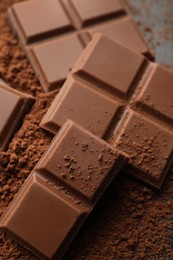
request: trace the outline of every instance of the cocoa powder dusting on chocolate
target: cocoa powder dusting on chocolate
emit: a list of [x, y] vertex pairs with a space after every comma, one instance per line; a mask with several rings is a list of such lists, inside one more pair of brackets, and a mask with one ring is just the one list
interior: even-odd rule
[[[173, 259], [173, 172], [168, 174], [165, 182], [162, 188], [158, 191], [152, 189], [123, 173], [115, 180], [86, 222], [84, 226], [70, 248], [64, 259], [82, 260], [103, 259], [127, 260], [132, 259], [137, 260], [144, 259], [156, 260]], [[40, 128], [39, 124], [42, 118], [53, 99], [56, 94], [43, 94], [39, 83], [31, 67], [24, 54], [20, 49], [17, 41], [11, 32], [7, 23], [6, 9], [12, 4], [21, 1], [5, 0], [0, 0], [0, 77], [7, 81], [15, 88], [34, 95], [36, 98], [36, 102], [31, 111], [25, 118], [21, 128], [15, 135], [11, 143], [7, 152], [0, 152], [0, 215], [4, 212], [6, 208], [17, 192], [52, 140], [52, 136]], [[0, 231], [0, 259], [4, 260], [8, 259], [36, 260], [36, 257], [13, 241], [6, 235]], [[145, 32], [150, 36], [148, 39], [153, 47], [159, 52], [159, 47], [168, 37], [170, 42], [170, 33], [168, 26], [168, 21], [165, 21], [166, 26], [165, 33], [161, 34], [162, 39], [158, 45], [155, 43], [154, 29], [149, 25], [144, 25]], [[133, 0], [128, 0], [131, 4], [132, 10], [139, 19], [140, 10], [134, 9], [135, 3], [138, 8], [139, 3], [145, 7], [142, 11], [151, 17], [150, 4], [146, 10], [146, 0], [137, 1]], [[70, 166], [76, 167], [75, 158], [71, 158], [68, 154], [64, 159], [65, 164], [70, 162]], [[102, 164], [104, 157], [104, 152], [98, 152], [98, 163]], [[92, 152], [86, 143], [81, 146], [81, 151], [86, 152]], [[168, 58], [166, 63], [165, 58], [161, 61], [167, 65], [173, 65]], [[164, 2], [171, 6], [166, 9], [171, 9], [172, 5], [170, 0]], [[66, 173], [62, 172], [62, 178], [67, 178]], [[73, 176], [74, 169], [71, 167], [71, 176]], [[92, 168], [90, 165], [89, 169], [92, 175]], [[147, 143], [152, 140], [147, 140], [145, 147], [147, 147]], [[158, 56], [160, 61], [163, 55]], [[165, 19], [169, 19], [164, 13]], [[79, 173], [81, 169], [76, 169]]]

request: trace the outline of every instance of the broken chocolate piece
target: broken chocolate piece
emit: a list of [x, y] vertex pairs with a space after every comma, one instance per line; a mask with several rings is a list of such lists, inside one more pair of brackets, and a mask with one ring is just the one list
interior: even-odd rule
[[147, 56], [153, 57], [151, 53], [140, 33], [135, 23], [131, 17], [122, 1], [116, 0], [97, 0], [93, 1], [63, 0], [31, 0], [15, 4], [8, 10], [10, 23], [17, 35], [21, 43], [22, 47], [25, 51], [34, 69], [42, 84], [45, 91], [51, 91], [59, 89], [62, 85], [66, 78], [70, 69], [79, 56], [83, 49], [92, 38], [96, 32], [100, 32], [111, 37], [122, 44], [127, 45], [134, 50]]
[[28, 113], [32, 106], [34, 102], [34, 98], [30, 96], [18, 91], [13, 89], [1, 80], [0, 81], [0, 150], [6, 150], [11, 139], [18, 128], [19, 128], [23, 118], [26, 113]]
[[[41, 122], [41, 126], [53, 133], [56, 133], [66, 119], [71, 119], [82, 125], [87, 129], [96, 134], [127, 153], [131, 158], [126, 169], [127, 172], [148, 183], [159, 188], [162, 184], [165, 177], [173, 161], [173, 129], [172, 125], [173, 105], [173, 94], [171, 86], [173, 85], [173, 74], [169, 70], [158, 64], [151, 62], [141, 55], [119, 44], [108, 37], [99, 34], [94, 36], [93, 40], [87, 46], [74, 66], [67, 80], [59, 93]], [[89, 95], [86, 94], [86, 99], [82, 97], [84, 86], [88, 91]], [[95, 106], [98, 108], [91, 114], [91, 109]], [[145, 146], [145, 140], [149, 143]], [[99, 104], [100, 97], [102, 98]], [[148, 151], [144, 148], [147, 147]]]
[[73, 120], [100, 137], [102, 137], [107, 133], [109, 126], [116, 116], [121, 107], [120, 101], [116, 101], [112, 98], [96, 91], [91, 85], [82, 83], [79, 81], [77, 81], [71, 77], [69, 77], [62, 89], [53, 102], [48, 112], [45, 116], [41, 123], [41, 126], [55, 134], [68, 118], [69, 119]]
[[122, 168], [127, 160], [127, 156], [116, 149], [98, 137], [92, 134], [78, 125], [71, 121], [67, 121], [60, 130], [45, 153], [40, 160], [7, 210], [1, 219], [1, 228], [11, 235], [17, 242], [21, 244], [42, 259], [61, 259], [65, 253], [84, 221], [108, 186]]

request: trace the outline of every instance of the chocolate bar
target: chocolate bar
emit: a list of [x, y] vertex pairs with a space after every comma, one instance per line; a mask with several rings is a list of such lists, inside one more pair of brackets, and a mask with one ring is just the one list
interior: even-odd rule
[[6, 150], [11, 139], [18, 128], [19, 128], [23, 118], [25, 114], [29, 112], [34, 102], [34, 98], [30, 96], [18, 91], [13, 89], [4, 82], [4, 81], [0, 80], [0, 133], [0, 150]]
[[1, 219], [1, 227], [8, 233], [18, 242], [42, 259], [61, 259], [88, 215], [107, 187], [127, 161], [127, 156], [111, 146], [106, 142], [81, 127], [75, 123], [67, 120], [59, 132], [26, 181], [16, 197], [7, 210], [5, 214]]
[[158, 188], [162, 185], [164, 179], [173, 161], [173, 93], [172, 89], [173, 81], [173, 73], [162, 66], [149, 61], [143, 56], [119, 44], [108, 37], [97, 34], [87, 46], [74, 66], [59, 94], [56, 97], [41, 123], [41, 127], [55, 134], [67, 119], [71, 119], [118, 148], [125, 152], [130, 156], [130, 160], [125, 170], [132, 175]]
[[32, 0], [14, 4], [9, 10], [9, 18], [11, 26], [16, 33], [22, 46], [26, 53], [35, 71], [38, 76], [45, 91], [51, 91], [56, 90], [61, 87], [74, 63], [76, 61], [83, 49], [92, 38], [96, 32], [103, 33], [111, 37], [122, 44], [127, 45], [134, 50], [147, 56], [152, 57], [152, 54], [138, 30], [137, 26], [136, 26], [123, 2], [119, 0], [97, 0], [93, 1], [89, 0], [85, 1], [77, 0]]

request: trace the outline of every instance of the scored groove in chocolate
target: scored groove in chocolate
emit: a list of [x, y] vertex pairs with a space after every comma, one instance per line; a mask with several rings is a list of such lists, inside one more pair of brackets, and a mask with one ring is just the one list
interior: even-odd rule
[[[55, 133], [68, 118], [71, 119], [126, 152], [131, 158], [126, 169], [127, 172], [158, 188], [162, 185], [162, 183], [173, 160], [173, 128], [170, 123], [172, 119], [173, 109], [173, 93], [171, 87], [173, 83], [173, 74], [167, 69], [157, 64], [150, 62], [143, 56], [132, 51], [123, 46], [121, 46], [108, 37], [99, 34], [94, 36], [93, 40], [87, 46], [74, 66], [59, 94], [56, 97], [48, 111], [41, 122], [41, 126], [51, 132]], [[92, 100], [93, 96], [91, 92], [89, 97], [86, 98], [86, 103], [80, 99], [83, 84], [94, 90], [96, 96], [102, 95], [103, 99], [98, 108], [102, 115], [101, 120], [95, 120], [95, 116], [100, 119], [98, 111], [90, 115], [90, 109], [93, 105]], [[110, 108], [106, 109], [111, 102], [112, 99], [118, 106], [116, 112], [113, 116], [106, 118], [109, 122], [105, 128], [105, 113], [110, 116]], [[70, 92], [66, 90], [71, 81], [81, 87]], [[107, 104], [104, 99], [104, 96], [110, 98]], [[89, 127], [95, 124], [95, 128]], [[162, 154], [166, 154], [165, 159]]]
[[127, 156], [116, 149], [103, 140], [84, 129], [72, 121], [67, 121], [53, 140], [48, 149], [42, 157], [17, 195], [1, 219], [1, 227], [8, 233], [18, 242], [42, 259], [61, 259], [80, 228], [84, 221], [108, 186], [127, 161]]
[[[151, 57], [152, 55], [133, 20], [130, 16], [124, 4], [119, 0], [74, 1], [68, 0], [31, 0], [16, 4], [14, 4], [9, 10], [9, 19], [12, 27], [17, 34], [22, 46], [26, 53], [34, 69], [40, 80], [45, 91], [50, 91], [58, 89], [65, 80], [68, 74], [67, 72], [72, 66], [79, 55], [78, 51], [78, 47], [74, 44], [71, 45], [71, 38], [79, 36], [81, 40], [83, 49], [92, 38], [95, 32], [102, 32], [107, 35], [137, 51]], [[56, 58], [48, 57], [52, 49], [52, 43], [55, 39], [57, 42], [56, 50], [54, 53]], [[63, 52], [61, 46], [60, 49], [58, 41], [64, 42], [65, 46], [67, 43], [67, 39], [69, 39], [68, 47], [65, 48]], [[39, 60], [37, 56], [39, 49], [44, 50]], [[54, 71], [54, 77], [49, 77], [49, 72], [50, 70]], [[59, 66], [63, 63], [67, 64], [65, 68]], [[43, 61], [46, 55], [48, 65]], [[67, 52], [71, 54], [66, 55]]]
[[20, 125], [25, 114], [29, 112], [34, 102], [34, 98], [33, 97], [13, 89], [4, 82], [4, 81], [0, 80], [0, 150], [6, 150], [11, 139], [20, 126]]

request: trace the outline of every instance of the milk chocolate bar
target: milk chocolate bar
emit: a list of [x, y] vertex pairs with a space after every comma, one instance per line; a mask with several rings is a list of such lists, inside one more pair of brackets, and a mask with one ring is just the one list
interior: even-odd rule
[[158, 188], [162, 185], [164, 179], [173, 161], [173, 93], [172, 89], [173, 83], [173, 73], [167, 69], [160, 65], [149, 61], [143, 56], [119, 44], [108, 37], [99, 34], [94, 36], [93, 40], [87, 46], [74, 66], [60, 92], [56, 97], [41, 123], [42, 127], [55, 134], [67, 119], [71, 119], [80, 124], [87, 129], [125, 152], [130, 156], [130, 160], [125, 170], [132, 175]]
[[34, 102], [34, 98], [30, 96], [18, 91], [13, 89], [4, 82], [4, 81], [0, 80], [0, 150], [6, 150], [11, 139], [18, 128], [19, 128], [23, 118], [25, 114], [29, 112]]
[[67, 121], [53, 140], [50, 146], [36, 166], [11, 204], [4, 215], [1, 220], [1, 227], [15, 239], [19, 243], [28, 249], [42, 259], [61, 259], [88, 215], [107, 187], [126, 162], [127, 156], [116, 149], [98, 137], [71, 121]]
[[102, 33], [111, 37], [115, 40], [123, 44], [128, 46], [134, 50], [147, 56], [152, 57], [152, 54], [142, 37], [123, 2], [119, 0], [89, 0], [85, 1], [77, 0], [30, 0], [15, 4], [8, 10], [10, 23], [17, 35], [23, 48], [26, 52], [31, 63], [43, 86], [45, 91], [50, 91], [55, 90], [61, 87], [74, 63], [77, 59], [85, 46], [92, 38], [96, 32]]

